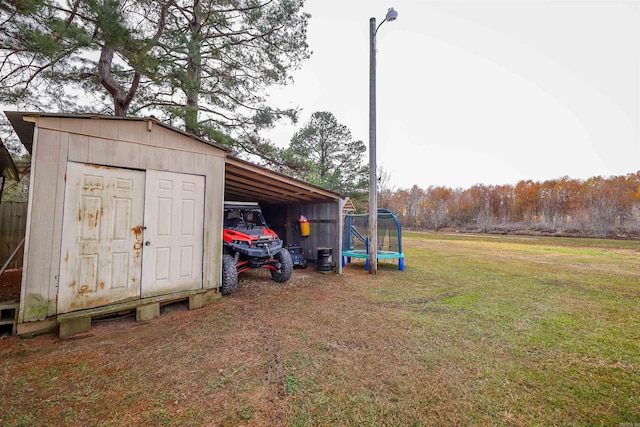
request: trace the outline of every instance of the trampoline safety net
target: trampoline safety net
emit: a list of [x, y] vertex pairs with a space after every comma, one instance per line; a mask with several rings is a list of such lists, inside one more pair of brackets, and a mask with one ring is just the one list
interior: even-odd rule
[[[401, 235], [400, 226], [396, 216], [392, 213], [385, 210], [379, 209], [378, 214], [377, 226], [378, 232], [378, 251], [401, 253]], [[368, 241], [368, 227], [369, 219], [367, 214], [348, 214], [345, 218], [344, 225], [345, 229], [343, 233], [344, 239], [343, 246], [343, 250], [348, 251], [367, 251]]]

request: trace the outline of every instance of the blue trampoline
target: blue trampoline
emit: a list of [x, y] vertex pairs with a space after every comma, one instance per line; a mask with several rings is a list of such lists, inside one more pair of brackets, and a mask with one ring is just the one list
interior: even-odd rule
[[[342, 248], [342, 266], [345, 267], [346, 263], [350, 263], [352, 258], [359, 258], [366, 259], [365, 270], [369, 270], [369, 249], [368, 234], [368, 214], [349, 214], [345, 215]], [[404, 255], [402, 251], [402, 237], [401, 226], [395, 214], [385, 209], [378, 209], [378, 216], [377, 220], [378, 232], [378, 241], [377, 260], [384, 259], [398, 259], [398, 270], [404, 271]]]

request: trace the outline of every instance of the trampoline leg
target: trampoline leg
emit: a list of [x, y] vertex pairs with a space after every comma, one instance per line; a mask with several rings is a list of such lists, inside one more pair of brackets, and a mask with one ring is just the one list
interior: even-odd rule
[[404, 271], [404, 260], [403, 258], [399, 258], [398, 264], [398, 268], [400, 271]]
[[365, 264], [365, 271], [368, 271], [369, 269], [369, 260], [367, 257]]
[[345, 267], [346, 263], [345, 265], [345, 257], [343, 256], [341, 256], [341, 263], [342, 267]]

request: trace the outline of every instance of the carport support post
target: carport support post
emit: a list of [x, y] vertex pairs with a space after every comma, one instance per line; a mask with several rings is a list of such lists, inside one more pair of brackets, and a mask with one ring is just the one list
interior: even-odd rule
[[370, 103], [369, 126], [369, 166], [370, 170], [369, 183], [369, 218], [368, 222], [369, 230], [369, 240], [368, 244], [369, 258], [369, 274], [377, 275], [377, 185], [376, 134], [376, 44], [375, 40], [376, 32], [376, 19], [372, 17], [370, 20]]

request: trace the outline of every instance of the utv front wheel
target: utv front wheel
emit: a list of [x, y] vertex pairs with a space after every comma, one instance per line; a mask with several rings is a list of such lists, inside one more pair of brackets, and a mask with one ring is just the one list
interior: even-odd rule
[[288, 250], [283, 248], [275, 257], [279, 262], [280, 268], [276, 270], [271, 270], [272, 279], [280, 284], [289, 280], [292, 274], [293, 268], [293, 262], [290, 254]]
[[226, 254], [222, 256], [222, 278], [221, 295], [228, 295], [233, 293], [237, 290], [238, 280], [237, 268], [236, 267], [234, 257], [230, 255]]

